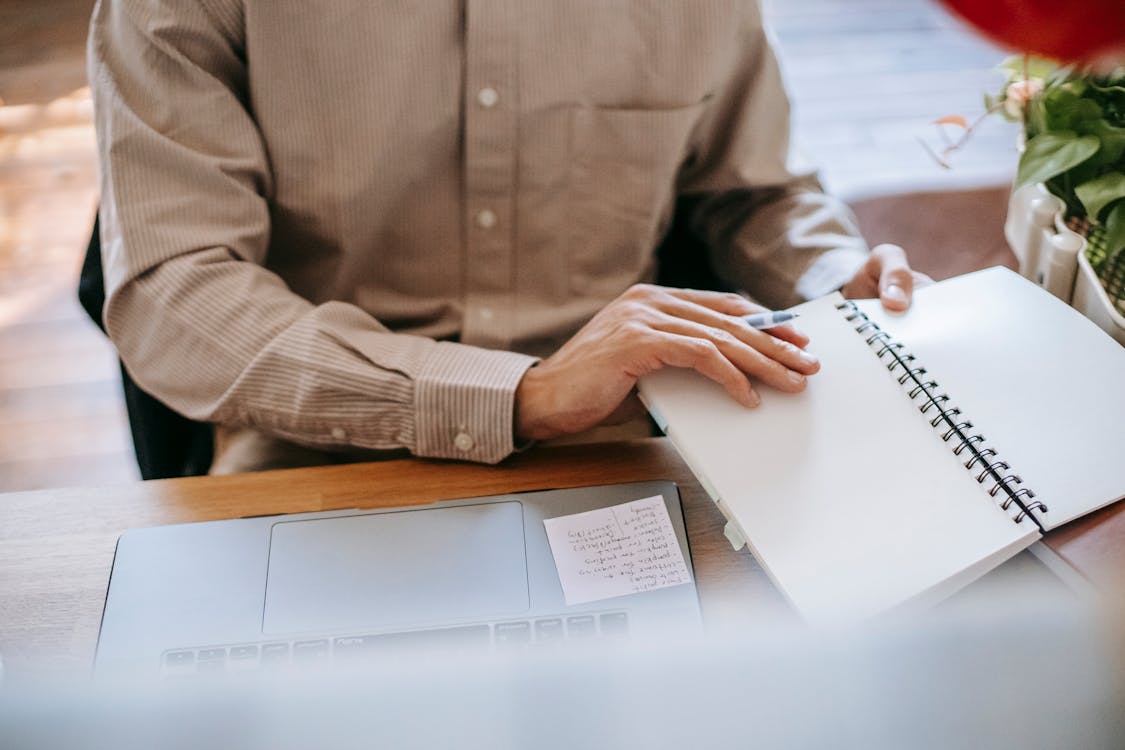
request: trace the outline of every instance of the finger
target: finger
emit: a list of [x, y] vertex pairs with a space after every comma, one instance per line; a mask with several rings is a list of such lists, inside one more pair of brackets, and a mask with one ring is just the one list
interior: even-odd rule
[[[808, 345], [809, 337], [790, 325], [777, 326], [766, 330], [755, 329], [742, 320], [742, 314], [727, 312], [696, 303], [689, 298], [671, 294], [666, 299], [653, 302], [656, 308], [670, 315], [727, 331], [737, 336], [756, 348], [763, 351], [776, 347], [776, 340], [786, 342], [802, 349]], [[768, 311], [762, 306], [746, 302], [759, 312]]]
[[881, 256], [869, 254], [864, 264], [856, 273], [841, 289], [843, 296], [848, 299], [865, 299], [877, 296], [879, 276], [882, 263]]
[[875, 247], [872, 251], [873, 257], [879, 260], [879, 297], [885, 308], [895, 311], [903, 311], [909, 307], [913, 291], [914, 278], [902, 248], [896, 245], [885, 244]]
[[653, 343], [656, 347], [658, 359], [661, 365], [692, 369], [719, 384], [739, 403], [750, 408], [758, 406], [761, 399], [745, 375], [726, 358], [710, 340], [658, 331], [654, 331]]
[[727, 315], [739, 316], [768, 311], [765, 307], [759, 304], [752, 302], [743, 296], [732, 292], [719, 292], [704, 290], [663, 288], [669, 297], [687, 301]]
[[[753, 302], [736, 293], [666, 287], [651, 285], [637, 285], [629, 290], [625, 296], [632, 297], [634, 301], [679, 316], [731, 330], [748, 328], [741, 318], [746, 315], [763, 312], [769, 312], [769, 308]], [[793, 344], [803, 349], [809, 344], [809, 337], [790, 324], [770, 328], [766, 334]], [[720, 324], [713, 318], [707, 317], [696, 307], [740, 320]]]
[[670, 333], [706, 340], [713, 344], [723, 356], [740, 370], [780, 390], [788, 392], [799, 392], [806, 387], [806, 376], [819, 371], [819, 360], [793, 345], [755, 331], [764, 341], [767, 352], [748, 344], [730, 332], [679, 318], [669, 317], [657, 328]]
[[784, 324], [766, 329], [760, 329], [762, 333], [792, 344], [801, 349], [806, 348], [810, 341], [808, 335], [789, 324]]

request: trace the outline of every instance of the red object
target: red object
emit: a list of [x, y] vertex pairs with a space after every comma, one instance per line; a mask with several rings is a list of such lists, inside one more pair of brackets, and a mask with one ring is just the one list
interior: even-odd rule
[[1125, 0], [939, 0], [947, 7], [995, 42], [1018, 51], [1065, 62], [1088, 62], [1110, 58], [1125, 58]]

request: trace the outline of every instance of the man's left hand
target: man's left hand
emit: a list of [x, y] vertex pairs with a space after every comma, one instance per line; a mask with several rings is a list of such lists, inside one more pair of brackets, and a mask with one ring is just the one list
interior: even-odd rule
[[930, 278], [924, 274], [911, 270], [903, 249], [897, 245], [883, 244], [873, 248], [867, 262], [841, 290], [845, 297], [851, 299], [879, 297], [885, 309], [896, 311], [904, 311], [910, 306], [914, 289], [933, 282]]

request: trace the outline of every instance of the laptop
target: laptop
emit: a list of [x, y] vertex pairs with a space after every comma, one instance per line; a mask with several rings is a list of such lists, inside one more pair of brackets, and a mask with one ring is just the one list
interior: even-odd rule
[[[419, 506], [279, 515], [128, 530], [118, 541], [98, 641], [95, 670], [100, 675], [191, 677], [206, 673], [250, 672], [266, 668], [324, 664], [411, 648], [533, 648], [566, 642], [699, 631], [701, 619], [679, 494], [673, 482], [658, 481], [453, 500]], [[544, 528], [544, 520], [656, 496], [662, 497], [692, 579], [690, 583], [568, 607]]]

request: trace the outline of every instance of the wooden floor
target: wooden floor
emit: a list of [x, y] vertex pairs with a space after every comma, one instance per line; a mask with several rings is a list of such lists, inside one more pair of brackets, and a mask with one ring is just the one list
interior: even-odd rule
[[93, 0], [5, 0], [0, 6], [0, 211], [0, 491], [122, 482], [137, 478], [120, 391], [116, 357], [110, 345], [79, 308], [75, 295], [77, 272], [89, 233], [96, 200], [96, 167], [90, 105], [83, 65], [85, 26]]
[[[136, 479], [114, 352], [77, 306], [74, 289], [96, 202], [96, 167], [89, 95], [84, 82], [83, 40], [93, 0], [4, 0], [0, 5], [0, 491], [119, 483]], [[997, 78], [991, 70], [1002, 55], [955, 27], [930, 0], [772, 0], [766, 7], [779, 36], [786, 73], [794, 94], [797, 141], [823, 168], [824, 181], [832, 190], [856, 199], [894, 191], [1004, 184], [1015, 169], [1014, 133], [999, 123], [989, 123], [958, 158], [953, 172], [940, 169], [917, 141], [939, 142], [929, 123], [942, 115], [979, 113], [982, 92], [996, 88]], [[930, 195], [904, 202], [860, 201], [861, 219], [882, 241], [891, 235], [926, 257], [926, 270], [941, 275], [984, 263], [998, 251], [1002, 191], [988, 190], [958, 195], [951, 203]], [[978, 211], [973, 237], [952, 233], [946, 212]]]

